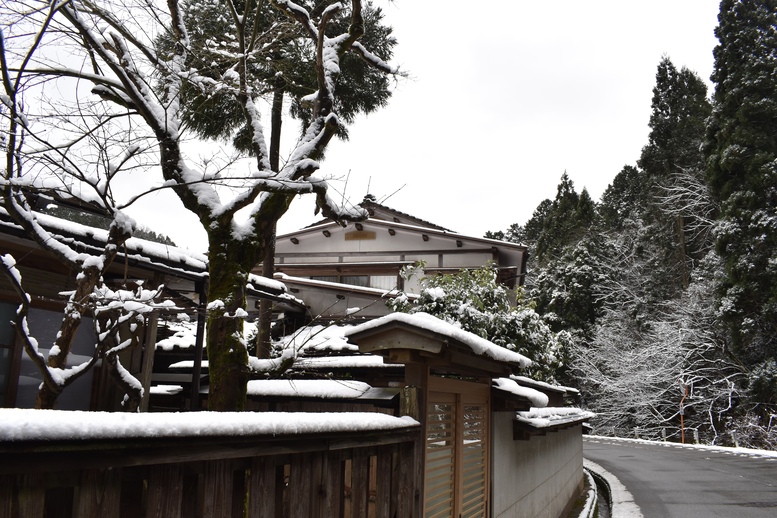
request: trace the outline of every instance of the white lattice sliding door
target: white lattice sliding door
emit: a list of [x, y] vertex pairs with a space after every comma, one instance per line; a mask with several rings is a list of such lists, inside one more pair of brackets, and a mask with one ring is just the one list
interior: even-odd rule
[[427, 420], [426, 456], [425, 479], [425, 518], [454, 517], [455, 493], [455, 471], [456, 437], [455, 433], [456, 413], [456, 407], [455, 396], [451, 394], [440, 394], [429, 404]]
[[[474, 403], [463, 403], [463, 414], [461, 478], [461, 508], [460, 517], [465, 518], [487, 516], [488, 491], [488, 431], [488, 402]], [[464, 399], [468, 399], [465, 394]]]
[[489, 494], [489, 388], [487, 384], [479, 384], [447, 379], [439, 379], [431, 383], [428, 399], [425, 482], [425, 518], [441, 518], [445, 517], [462, 518], [487, 517], [489, 512], [488, 498]]

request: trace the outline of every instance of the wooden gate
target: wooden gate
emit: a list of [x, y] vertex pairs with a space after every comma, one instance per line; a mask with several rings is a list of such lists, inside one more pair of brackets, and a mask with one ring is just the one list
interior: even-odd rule
[[425, 518], [459, 517], [464, 518], [487, 517], [489, 510], [489, 465], [490, 389], [488, 385], [441, 378], [430, 378], [430, 390], [428, 394], [425, 481]]

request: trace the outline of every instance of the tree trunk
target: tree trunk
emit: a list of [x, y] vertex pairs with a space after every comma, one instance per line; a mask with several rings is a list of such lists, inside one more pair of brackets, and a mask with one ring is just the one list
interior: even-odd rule
[[256, 243], [246, 243], [227, 236], [229, 231], [217, 231], [210, 234], [209, 259], [209, 270], [210, 274], [208, 290], [207, 343], [209, 386], [208, 409], [215, 411], [239, 411], [244, 409], [246, 398], [246, 389], [248, 370], [248, 355], [243, 336], [244, 313], [246, 306], [246, 287], [250, 270], [247, 264], [254, 265], [256, 256]]
[[[281, 85], [277, 85], [273, 98], [271, 117], [270, 164], [272, 170], [277, 172], [280, 167], [280, 141], [282, 126], [282, 114], [284, 91]], [[256, 354], [258, 358], [270, 358], [271, 348], [272, 301], [261, 299], [260, 304], [260, 309], [257, 335], [256, 340]], [[271, 238], [268, 243], [268, 250], [265, 256], [262, 267], [262, 276], [272, 279], [274, 274], [274, 262], [276, 229], [274, 224]]]
[[[100, 272], [95, 268], [89, 268], [82, 271], [78, 277], [76, 291], [71, 297], [66, 306], [63, 319], [54, 345], [60, 350], [58, 354], [50, 354], [47, 361], [48, 367], [58, 369], [67, 369], [67, 360], [83, 315], [88, 311], [87, 303], [100, 277]], [[36, 409], [54, 409], [57, 399], [67, 385], [88, 371], [84, 370], [70, 378], [66, 384], [57, 384], [52, 381], [47, 381], [47, 377], [44, 373], [44, 381], [41, 385], [36, 398]]]

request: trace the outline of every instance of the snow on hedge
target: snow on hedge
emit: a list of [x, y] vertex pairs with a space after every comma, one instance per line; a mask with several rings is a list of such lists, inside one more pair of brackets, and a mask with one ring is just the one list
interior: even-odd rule
[[292, 435], [322, 433], [350, 433], [362, 431], [391, 430], [417, 426], [418, 422], [409, 417], [395, 417], [384, 414], [367, 412], [329, 413], [235, 412], [145, 413], [120, 413], [19, 409], [0, 409], [0, 441], [9, 442], [27, 440], [43, 440], [143, 438], [229, 436], [274, 435]]

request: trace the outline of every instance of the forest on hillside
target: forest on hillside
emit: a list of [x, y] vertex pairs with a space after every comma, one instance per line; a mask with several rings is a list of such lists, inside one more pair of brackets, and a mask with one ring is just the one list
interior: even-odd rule
[[565, 171], [554, 196], [540, 203], [529, 220], [485, 236], [526, 244], [531, 254], [524, 295], [554, 332], [566, 331], [572, 336], [564, 364], [556, 372], [556, 380], [581, 388], [585, 405], [599, 415], [593, 422], [595, 433], [672, 440], [699, 438], [700, 442], [777, 449], [777, 1], [722, 1], [713, 76], [715, 89], [710, 97], [704, 82], [694, 71], [678, 67], [666, 56], [658, 64], [653, 94], [649, 137], [634, 165], [625, 165], [596, 203], [585, 189], [578, 192]]

